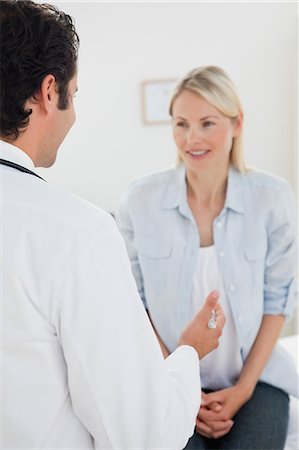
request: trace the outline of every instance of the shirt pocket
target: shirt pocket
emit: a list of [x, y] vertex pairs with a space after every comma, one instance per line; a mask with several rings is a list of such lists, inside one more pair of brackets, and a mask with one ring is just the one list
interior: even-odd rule
[[267, 250], [267, 242], [268, 241], [264, 240], [263, 241], [247, 244], [244, 249], [246, 258], [249, 261], [255, 261], [264, 260], [266, 256]]
[[167, 258], [171, 255], [173, 245], [167, 242], [155, 239], [155, 238], [144, 237], [136, 236], [134, 240], [134, 245], [138, 253], [139, 254], [145, 257], [154, 259]]
[[149, 307], [152, 307], [153, 303], [166, 296], [166, 292], [170, 282], [170, 257], [172, 253], [173, 245], [164, 241], [158, 240], [154, 238], [142, 237], [136, 236], [134, 240], [134, 244], [138, 254], [138, 258], [143, 280], [143, 286], [146, 300]]
[[263, 298], [264, 285], [265, 269], [265, 263], [267, 252], [267, 240], [263, 240], [257, 242], [249, 243], [244, 247], [245, 259], [247, 269], [245, 269], [248, 273], [249, 292], [252, 292], [256, 301]]

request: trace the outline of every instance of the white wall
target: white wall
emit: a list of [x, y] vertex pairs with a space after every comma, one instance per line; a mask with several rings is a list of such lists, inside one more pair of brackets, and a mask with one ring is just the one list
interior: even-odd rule
[[169, 2], [73, 2], [52, 1], [59, 7], [74, 17], [80, 38], [79, 91], [76, 98], [77, 122], [62, 146], [55, 166], [47, 170], [41, 168], [40, 173], [51, 182], [60, 185], [109, 210], [115, 210], [122, 191], [132, 178], [144, 173], [164, 168], [174, 162], [176, 153], [169, 125], [143, 125], [141, 115], [140, 82], [149, 79], [177, 78], [196, 66], [210, 64], [221, 65], [236, 83], [245, 108], [245, 150], [247, 162], [262, 169], [275, 173], [289, 180], [295, 189], [296, 184], [297, 96], [297, 2], [272, 3], [212, 2], [201, 3]]

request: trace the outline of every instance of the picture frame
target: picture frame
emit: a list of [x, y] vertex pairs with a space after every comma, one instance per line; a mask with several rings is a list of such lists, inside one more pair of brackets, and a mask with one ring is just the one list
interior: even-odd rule
[[157, 79], [155, 80], [146, 80], [141, 83], [142, 109], [142, 115], [144, 124], [150, 124], [148, 125], [168, 123], [170, 122], [170, 118], [168, 110], [169, 106], [170, 97], [176, 81], [176, 79]]

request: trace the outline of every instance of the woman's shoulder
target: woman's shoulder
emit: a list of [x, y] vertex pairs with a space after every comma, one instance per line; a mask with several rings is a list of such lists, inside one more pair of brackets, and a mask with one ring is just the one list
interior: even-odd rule
[[249, 204], [259, 205], [267, 209], [278, 209], [287, 208], [293, 210], [296, 206], [295, 196], [292, 188], [289, 182], [281, 177], [275, 174], [260, 170], [250, 169], [244, 174], [242, 176], [243, 183], [242, 184], [243, 198], [248, 200]]
[[166, 169], [158, 171], [145, 174], [141, 176], [137, 177], [131, 181], [128, 187], [127, 191], [127, 195], [132, 195], [137, 194], [141, 191], [148, 191], [155, 192], [153, 191], [159, 192], [163, 191], [170, 181], [176, 174], [178, 170], [176, 167], [171, 167]]
[[289, 185], [288, 181], [277, 175], [266, 171], [258, 170], [254, 168], [250, 168], [243, 174], [243, 178], [245, 186], [249, 188], [260, 188], [267, 189], [270, 191], [276, 191], [287, 190], [289, 189]]

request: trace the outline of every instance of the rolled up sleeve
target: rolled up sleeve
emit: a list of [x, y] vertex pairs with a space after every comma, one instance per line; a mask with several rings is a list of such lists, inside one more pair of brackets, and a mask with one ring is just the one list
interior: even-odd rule
[[278, 194], [273, 199], [273, 205], [269, 219], [268, 232], [268, 250], [266, 259], [264, 293], [264, 314], [273, 315], [283, 314], [289, 319], [297, 302], [297, 239], [296, 232], [297, 228], [296, 211], [296, 207], [293, 193], [287, 184], [284, 184]]

